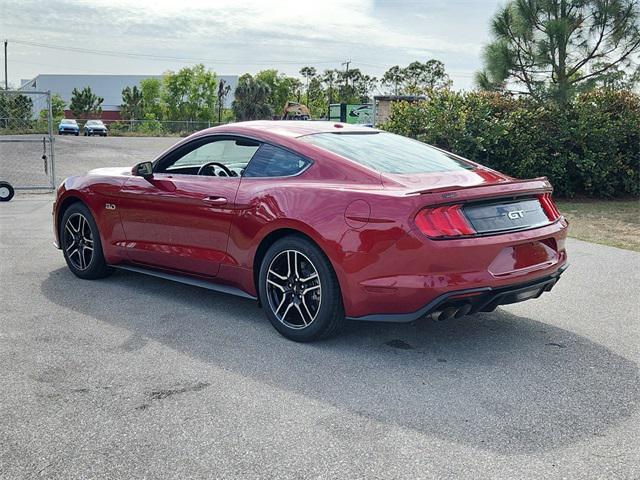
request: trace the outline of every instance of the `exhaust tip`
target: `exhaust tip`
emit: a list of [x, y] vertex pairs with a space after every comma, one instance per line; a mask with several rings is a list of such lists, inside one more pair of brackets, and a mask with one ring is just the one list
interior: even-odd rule
[[470, 311], [472, 307], [470, 303], [467, 303], [458, 309], [458, 310], [455, 314], [455, 318], [458, 319], [468, 314]]
[[454, 307], [448, 307], [443, 310], [438, 317], [438, 321], [443, 321], [448, 320], [454, 317], [458, 311], [458, 308]]

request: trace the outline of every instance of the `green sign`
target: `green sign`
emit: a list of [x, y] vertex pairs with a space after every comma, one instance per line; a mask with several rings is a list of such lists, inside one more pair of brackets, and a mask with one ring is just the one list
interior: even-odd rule
[[340, 122], [341, 120], [341, 104], [331, 104], [329, 107], [329, 120], [332, 121]]
[[373, 124], [373, 104], [329, 104], [329, 120], [332, 121], [353, 124]]
[[348, 104], [346, 107], [346, 123], [353, 124], [373, 124], [373, 104]]

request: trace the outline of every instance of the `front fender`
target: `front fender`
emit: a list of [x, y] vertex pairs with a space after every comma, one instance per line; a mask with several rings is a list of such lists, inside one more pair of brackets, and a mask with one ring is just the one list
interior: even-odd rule
[[[126, 239], [117, 207], [120, 189], [126, 178], [93, 176], [68, 177], [58, 189], [53, 211], [54, 231], [57, 245], [60, 245], [60, 223], [65, 210], [75, 201], [80, 201], [89, 209], [97, 225], [105, 259], [110, 264], [117, 264], [126, 259], [126, 252], [124, 247]], [[106, 209], [107, 204], [116, 206], [116, 209]]]

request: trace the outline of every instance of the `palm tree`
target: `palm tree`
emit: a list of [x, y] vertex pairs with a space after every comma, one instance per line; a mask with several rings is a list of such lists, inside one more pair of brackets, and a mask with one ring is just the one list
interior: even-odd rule
[[333, 99], [334, 87], [336, 83], [337, 79], [337, 74], [336, 70], [325, 70], [321, 78], [322, 83], [326, 85], [327, 90], [328, 94], [328, 103], [331, 104], [333, 103]]
[[245, 74], [240, 77], [234, 94], [235, 98], [232, 105], [233, 110], [237, 120], [242, 121], [246, 120], [269, 119], [273, 113], [268, 101], [270, 90], [268, 86], [262, 82], [256, 80], [249, 74]]
[[300, 70], [300, 74], [305, 78], [306, 82], [306, 92], [307, 96], [306, 100], [306, 104], [309, 105], [310, 102], [309, 97], [309, 80], [316, 76], [316, 69], [313, 67], [305, 66]]
[[221, 123], [222, 117], [222, 111], [224, 107], [224, 101], [230, 90], [230, 85], [227, 85], [225, 79], [220, 79], [218, 86], [218, 93], [217, 97], [218, 105], [218, 123]]

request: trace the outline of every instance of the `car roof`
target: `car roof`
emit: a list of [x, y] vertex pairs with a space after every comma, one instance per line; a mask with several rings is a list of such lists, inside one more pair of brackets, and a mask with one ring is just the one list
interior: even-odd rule
[[259, 120], [233, 123], [207, 129], [200, 132], [201, 134], [220, 133], [224, 132], [249, 134], [253, 132], [259, 133], [263, 133], [267, 132], [275, 135], [292, 138], [300, 137], [306, 135], [321, 133], [372, 133], [375, 129], [361, 125], [349, 124], [337, 122], [323, 121], [278, 120]]

